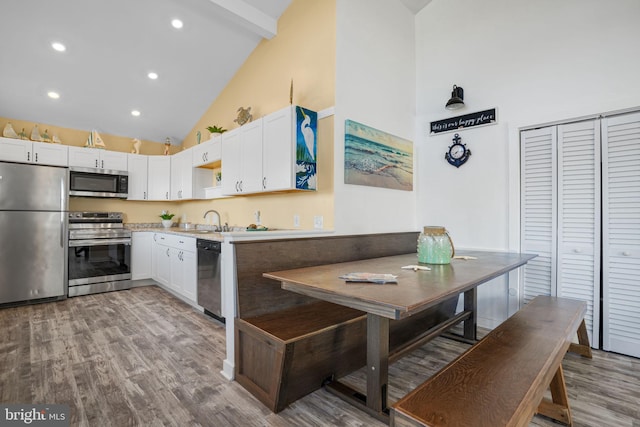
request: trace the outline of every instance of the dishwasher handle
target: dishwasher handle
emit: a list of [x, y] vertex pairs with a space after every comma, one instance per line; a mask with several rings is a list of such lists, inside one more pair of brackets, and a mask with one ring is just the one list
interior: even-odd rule
[[202, 239], [197, 239], [196, 243], [197, 245], [197, 249], [199, 250], [210, 251], [216, 253], [221, 253], [221, 242]]

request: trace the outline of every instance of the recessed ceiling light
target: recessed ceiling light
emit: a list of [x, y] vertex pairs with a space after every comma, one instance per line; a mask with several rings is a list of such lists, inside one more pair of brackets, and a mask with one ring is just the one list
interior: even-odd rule
[[51, 45], [53, 49], [59, 52], [63, 52], [66, 51], [66, 46], [63, 44], [59, 42], [53, 42]]
[[136, 110], [132, 110], [131, 113], [131, 115], [137, 117], [141, 115], [140, 111]]
[[174, 19], [171, 21], [171, 25], [176, 29], [181, 29], [183, 26], [183, 22], [179, 19]]
[[149, 72], [148, 74], [148, 78], [154, 80], [158, 78], [158, 74], [154, 72]]
[[49, 97], [53, 99], [58, 99], [60, 98], [60, 94], [54, 91], [50, 91], [47, 93], [48, 97]]

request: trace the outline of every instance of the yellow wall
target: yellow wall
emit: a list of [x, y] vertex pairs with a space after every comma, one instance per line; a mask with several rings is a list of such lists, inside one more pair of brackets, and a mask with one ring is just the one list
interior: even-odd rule
[[[63, 145], [76, 146], [84, 146], [89, 135], [89, 131], [65, 128], [48, 124], [37, 123], [39, 131], [41, 135], [47, 130], [50, 136], [57, 135], [61, 140]], [[132, 146], [132, 138], [99, 133], [108, 150], [123, 152], [131, 152]], [[7, 123], [11, 123], [14, 130], [19, 134], [23, 128], [29, 137], [33, 128], [36, 123], [20, 120], [0, 117], [0, 133]], [[151, 155], [157, 154], [159, 155], [163, 154], [164, 148], [164, 144], [150, 141], [142, 140], [140, 154]], [[171, 153], [178, 151], [178, 147], [172, 147]]]
[[[215, 125], [230, 129], [238, 127], [233, 121], [237, 116], [237, 108], [251, 106], [251, 112], [256, 119], [289, 105], [290, 86], [293, 78], [293, 103], [317, 111], [333, 106], [335, 101], [335, 58], [336, 34], [335, 0], [294, 0], [279, 19], [277, 36], [270, 40], [263, 40], [252, 53], [218, 97], [184, 140], [183, 145], [187, 147], [195, 145], [197, 131], [201, 132], [204, 140], [210, 136], [205, 127]], [[254, 212], [260, 210], [263, 225], [270, 227], [293, 228], [293, 214], [300, 215], [301, 228], [313, 228], [313, 215], [323, 215], [325, 228], [333, 228], [334, 205], [333, 196], [333, 116], [319, 121], [318, 130], [318, 191], [309, 193], [272, 194], [185, 203], [176, 207], [177, 214], [186, 213], [188, 222], [202, 223], [202, 214], [209, 209], [215, 209], [221, 213], [223, 223], [244, 226], [254, 222]]]
[[[294, 0], [278, 21], [278, 34], [272, 40], [263, 40], [251, 54], [229, 83], [183, 141], [181, 149], [196, 145], [196, 131], [201, 131], [203, 141], [210, 138], [206, 126], [217, 125], [230, 130], [238, 126], [233, 120], [237, 117], [237, 108], [251, 106], [254, 118], [258, 118], [289, 105], [290, 84], [293, 78], [293, 103], [317, 111], [333, 106], [335, 101], [335, 63], [336, 31], [335, 0]], [[212, 214], [204, 222], [203, 213], [210, 209], [216, 209], [230, 226], [245, 226], [254, 222], [254, 212], [260, 210], [263, 225], [274, 228], [293, 228], [293, 215], [300, 215], [300, 229], [313, 229], [313, 216], [322, 215], [325, 228], [333, 228], [334, 205], [333, 198], [333, 146], [334, 122], [332, 116], [318, 121], [318, 191], [259, 195], [200, 201], [174, 202], [143, 202], [119, 200], [81, 198], [70, 198], [70, 210], [105, 211], [123, 211], [126, 215], [125, 222], [158, 222], [161, 210], [170, 210], [179, 220], [184, 214], [190, 223], [210, 223]], [[46, 129], [57, 134], [66, 145], [83, 145], [89, 132], [39, 124], [41, 132]], [[131, 152], [131, 138], [101, 135], [107, 148], [116, 151]], [[143, 141], [141, 154], [161, 154], [165, 145]], [[18, 133], [24, 126], [29, 135], [34, 123], [0, 118], [1, 127], [9, 120]], [[173, 153], [181, 147], [171, 147]]]

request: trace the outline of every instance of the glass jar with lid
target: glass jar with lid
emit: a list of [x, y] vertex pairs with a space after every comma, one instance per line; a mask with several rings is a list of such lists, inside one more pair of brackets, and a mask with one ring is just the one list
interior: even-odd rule
[[455, 254], [454, 245], [447, 231], [444, 227], [436, 226], [425, 226], [422, 233], [419, 234], [417, 249], [419, 263], [428, 264], [449, 264], [451, 259]]

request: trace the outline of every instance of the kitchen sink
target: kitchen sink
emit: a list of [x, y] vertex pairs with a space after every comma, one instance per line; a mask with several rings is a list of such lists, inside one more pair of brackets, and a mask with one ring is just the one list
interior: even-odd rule
[[184, 230], [183, 232], [191, 234], [212, 234], [217, 232], [213, 230], [212, 230]]

